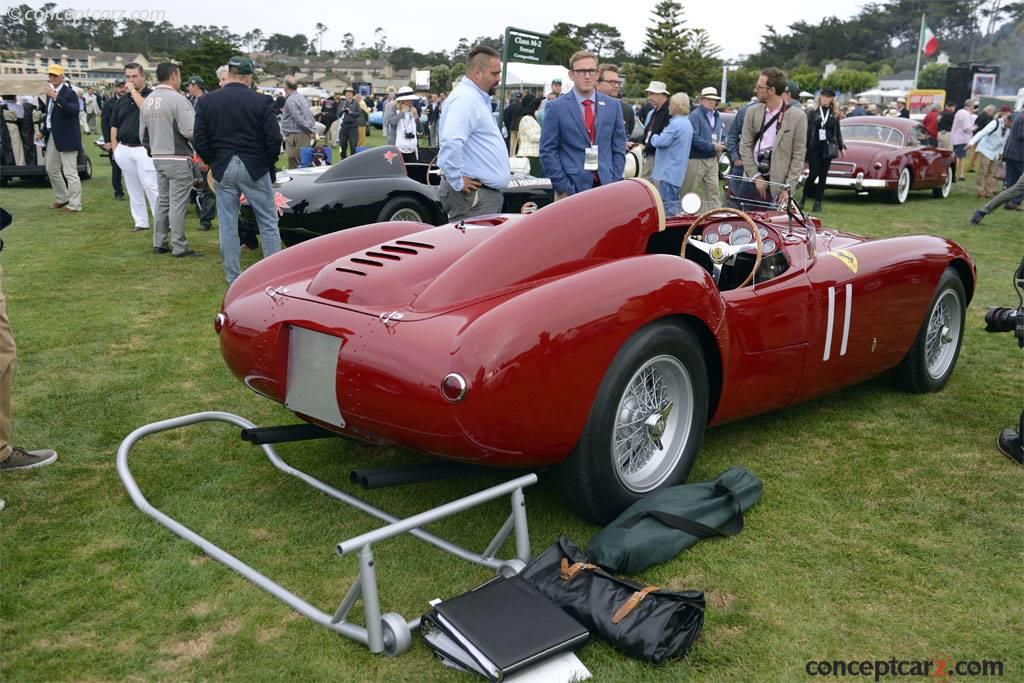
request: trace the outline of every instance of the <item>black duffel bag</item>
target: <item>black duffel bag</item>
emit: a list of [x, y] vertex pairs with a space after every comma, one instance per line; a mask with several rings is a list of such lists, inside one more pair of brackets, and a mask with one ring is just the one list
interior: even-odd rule
[[670, 659], [682, 657], [688, 652], [697, 638], [703, 625], [705, 601], [701, 591], [672, 592], [614, 577], [590, 561], [576, 544], [563, 536], [523, 569], [522, 575], [545, 595], [598, 636], [629, 656], [657, 664]]

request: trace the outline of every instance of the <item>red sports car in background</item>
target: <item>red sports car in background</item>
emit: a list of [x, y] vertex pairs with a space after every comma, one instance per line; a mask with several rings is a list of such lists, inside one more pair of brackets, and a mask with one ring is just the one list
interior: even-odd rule
[[974, 261], [961, 246], [940, 237], [912, 236], [875, 240], [822, 227], [790, 204], [788, 212], [716, 209], [699, 216], [666, 217], [657, 190], [645, 180], [625, 180], [570, 197], [532, 213], [483, 216], [437, 227], [416, 222], [388, 222], [347, 229], [293, 246], [248, 268], [229, 289], [216, 320], [223, 355], [232, 372], [252, 390], [284, 405], [305, 421], [369, 442], [395, 444], [444, 458], [503, 467], [552, 467], [569, 503], [590, 520], [604, 523], [647, 492], [686, 481], [707, 427], [777, 410], [870, 378], [892, 368], [911, 392], [942, 389], [955, 368], [975, 279]]
[[901, 204], [906, 202], [910, 191], [931, 189], [934, 197], [943, 198], [948, 196], [953, 180], [953, 152], [937, 147], [925, 128], [917, 121], [895, 117], [873, 116], [863, 116], [843, 119], [840, 123], [846, 152], [832, 161], [827, 181], [827, 188], [849, 188], [859, 192], [885, 194], [890, 200]]

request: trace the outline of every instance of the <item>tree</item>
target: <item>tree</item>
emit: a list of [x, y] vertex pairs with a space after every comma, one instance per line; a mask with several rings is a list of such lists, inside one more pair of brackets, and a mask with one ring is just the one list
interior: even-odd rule
[[452, 62], [461, 61], [465, 61], [472, 46], [469, 43], [468, 39], [464, 37], [459, 39], [456, 47], [452, 53]]
[[251, 51], [262, 51], [265, 40], [264, 35], [261, 29], [257, 28], [246, 33], [241, 40], [242, 44], [248, 46]]
[[647, 28], [642, 54], [651, 66], [658, 67], [663, 59], [673, 53], [680, 53], [685, 50], [690, 31], [684, 27], [683, 11], [680, 4], [672, 0], [661, 0], [652, 11], [652, 19], [653, 25]]
[[832, 88], [838, 92], [847, 93], [857, 93], [875, 87], [878, 82], [876, 75], [870, 72], [847, 69], [838, 69], [822, 82], [822, 86]]
[[450, 69], [450, 83], [453, 85], [460, 78], [466, 74], [466, 66], [465, 61], [460, 61], [453, 64]]
[[179, 51], [174, 54], [174, 60], [179, 64], [181, 75], [183, 80], [199, 75], [212, 88], [217, 82], [216, 69], [227, 63], [228, 59], [240, 51], [239, 46], [230, 42], [204, 38], [199, 46]]
[[948, 64], [931, 63], [921, 69], [919, 75], [917, 87], [924, 89], [944, 89], [946, 81], [946, 73], [948, 69]]
[[431, 76], [430, 90], [435, 93], [445, 92], [451, 89], [451, 69], [446, 65], [437, 65], [430, 69], [430, 78]]
[[596, 56], [599, 62], [604, 61], [605, 55], [609, 57], [624, 46], [620, 31], [616, 28], [610, 25], [602, 23], [589, 23], [578, 30], [578, 36], [584, 46]]
[[328, 27], [324, 24], [318, 21], [315, 26], [314, 37], [310, 44], [311, 49], [314, 43], [318, 45], [318, 51], [322, 52], [323, 44], [323, 35], [328, 31]]
[[350, 32], [346, 32], [343, 36], [342, 44], [344, 52], [347, 57], [352, 57], [355, 43], [355, 39], [353, 34]]
[[377, 27], [374, 32], [375, 40], [373, 48], [378, 54], [378, 57], [384, 55], [387, 51], [387, 37], [383, 27]]
[[293, 36], [289, 36], [279, 33], [275, 33], [265, 40], [265, 50], [269, 52], [277, 52], [295, 56], [306, 54], [310, 46], [309, 40], [302, 34], [297, 34]]
[[572, 54], [585, 47], [580, 36], [582, 27], [564, 22], [560, 22], [555, 25], [549, 35], [547, 62], [568, 67], [568, 61]]
[[816, 69], [806, 64], [802, 64], [788, 72], [789, 78], [797, 82], [801, 89], [810, 92], [814, 92], [819, 89], [821, 80], [821, 73]]

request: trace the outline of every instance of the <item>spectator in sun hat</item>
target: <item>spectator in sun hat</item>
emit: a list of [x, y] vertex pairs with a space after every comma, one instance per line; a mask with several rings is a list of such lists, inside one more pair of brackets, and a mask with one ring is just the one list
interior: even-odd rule
[[800, 88], [796, 81], [791, 79], [787, 81], [785, 90], [782, 94], [784, 105], [788, 108], [792, 106], [800, 106]]
[[909, 119], [910, 117], [910, 112], [906, 104], [906, 99], [902, 97], [898, 97], [896, 101], [896, 108], [898, 112], [898, 117]]
[[700, 196], [703, 208], [717, 208], [721, 206], [720, 187], [718, 177], [718, 157], [725, 149], [722, 126], [717, 108], [720, 98], [715, 87], [709, 86], [702, 89], [700, 95], [700, 105], [689, 112], [689, 119], [692, 129], [692, 138], [689, 150], [689, 158], [682, 186], [682, 195], [694, 191]]
[[644, 151], [643, 167], [641, 177], [650, 179], [653, 172], [656, 149], [648, 143], [653, 136], [662, 132], [668, 124], [670, 119], [668, 108], [669, 93], [664, 82], [658, 81], [651, 81], [645, 92], [647, 96], [647, 102], [651, 107], [644, 119], [644, 131], [643, 135]]
[[867, 102], [859, 100], [856, 98], [851, 98], [850, 103], [854, 105], [853, 109], [848, 115], [848, 117], [865, 116], [866, 112], [864, 106]]

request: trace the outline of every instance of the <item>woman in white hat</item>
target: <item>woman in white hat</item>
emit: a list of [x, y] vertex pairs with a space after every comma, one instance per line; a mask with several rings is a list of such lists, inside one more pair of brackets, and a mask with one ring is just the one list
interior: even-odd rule
[[412, 161], [418, 159], [418, 136], [416, 111], [411, 102], [417, 99], [416, 95], [412, 93], [410, 87], [409, 92], [396, 98], [397, 108], [396, 133], [395, 144], [403, 154], [403, 158], [407, 161]]

